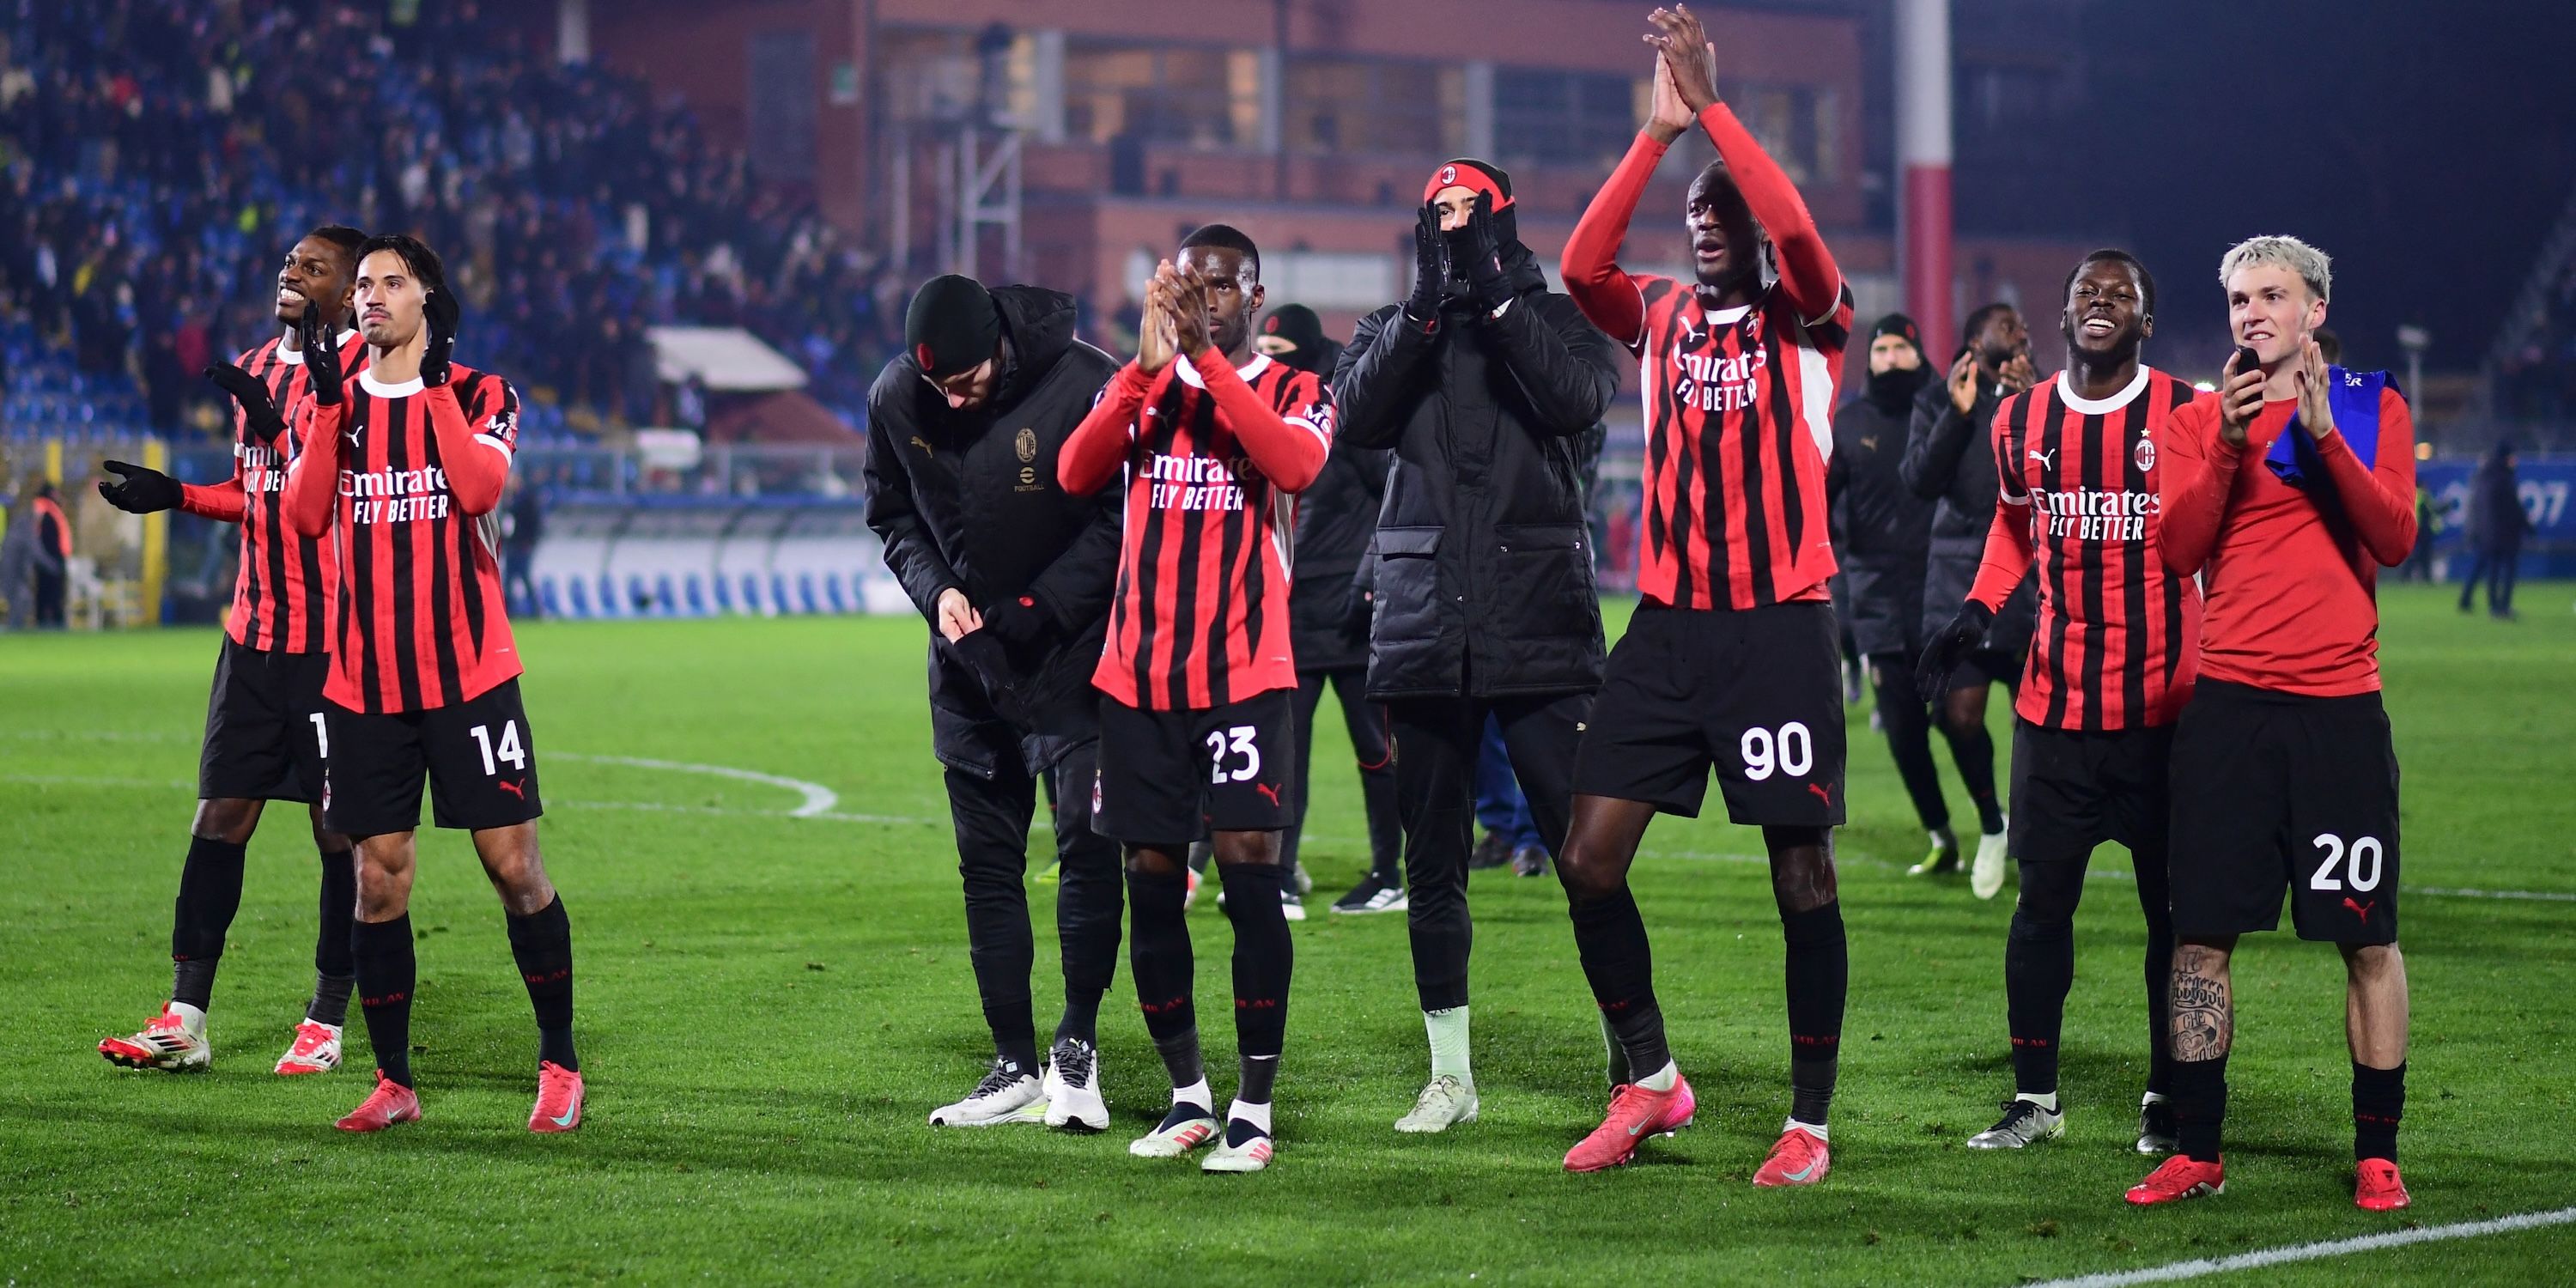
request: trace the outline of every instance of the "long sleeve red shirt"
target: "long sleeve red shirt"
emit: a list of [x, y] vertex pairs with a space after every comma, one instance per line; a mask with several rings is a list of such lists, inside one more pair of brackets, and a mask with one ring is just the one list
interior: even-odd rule
[[2207, 399], [2176, 412], [2159, 476], [2160, 542], [2165, 559], [2178, 574], [2200, 574], [2206, 599], [2201, 656], [2201, 677], [2305, 696], [2337, 697], [2378, 690], [2376, 569], [2404, 562], [2416, 539], [2414, 449], [2410, 409], [2395, 388], [2383, 393], [2374, 467], [2366, 469], [2338, 432], [2317, 444], [2332, 497], [2331, 506], [2278, 478], [2262, 459], [2292, 419], [2296, 400], [2267, 401], [2239, 450], [2220, 441], [2219, 400]]

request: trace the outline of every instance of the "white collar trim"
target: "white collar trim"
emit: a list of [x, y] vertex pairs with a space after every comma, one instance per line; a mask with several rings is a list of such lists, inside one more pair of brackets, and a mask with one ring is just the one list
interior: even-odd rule
[[[1174, 360], [1179, 378], [1190, 387], [1204, 389], [1205, 385], [1203, 379], [1195, 368], [1193, 360], [1184, 355]], [[1266, 354], [1257, 354], [1251, 361], [1236, 369], [1237, 375], [1247, 382], [1255, 378], [1271, 364], [1272, 358]]]
[[[279, 360], [284, 364], [299, 366], [305, 362], [305, 356], [300, 349], [290, 350], [281, 345], [276, 352]], [[357, 332], [352, 329], [340, 332], [334, 339], [335, 348], [344, 349]]]
[[2058, 388], [2061, 399], [2073, 410], [2086, 415], [2100, 415], [2122, 409], [2148, 386], [2154, 370], [2142, 362], [2130, 383], [2120, 392], [2106, 399], [2087, 399], [2078, 395], [2071, 382], [2071, 371], [2061, 371], [2058, 377]]
[[425, 386], [419, 377], [399, 384], [390, 384], [378, 380], [373, 371], [369, 370], [358, 375], [358, 382], [362, 389], [375, 397], [391, 399], [407, 397], [421, 392]]

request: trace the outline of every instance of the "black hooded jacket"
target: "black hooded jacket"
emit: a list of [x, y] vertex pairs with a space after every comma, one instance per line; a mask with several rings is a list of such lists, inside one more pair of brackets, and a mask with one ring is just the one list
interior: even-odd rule
[[1833, 415], [1833, 448], [1825, 476], [1837, 534], [1837, 561], [1843, 572], [1841, 615], [1863, 655], [1911, 654], [1919, 643], [1933, 502], [1917, 495], [1901, 477], [1915, 395], [1926, 373], [1921, 370], [1869, 378], [1866, 395], [1847, 402]]
[[[1096, 698], [1088, 680], [1101, 655], [1119, 553], [1121, 493], [1112, 487], [1091, 498], [1068, 497], [1057, 483], [1056, 455], [1119, 365], [1105, 353], [1075, 339], [1076, 301], [1064, 293], [1028, 286], [1001, 286], [990, 291], [1002, 321], [1004, 367], [994, 396], [981, 409], [954, 411], [925, 379], [910, 354], [890, 362], [870, 389], [866, 490], [868, 523], [884, 542], [886, 562], [932, 627], [928, 684], [936, 754], [942, 763], [990, 778], [1014, 749], [1032, 772], [1049, 768], [1071, 747], [1096, 735]], [[936, 631], [938, 596], [954, 585], [979, 611], [1007, 597], [1028, 596], [1050, 616], [1055, 629], [1041, 656], [1011, 658], [1028, 719], [1017, 726], [998, 717], [974, 671], [948, 652]]]
[[[1992, 448], [1991, 425], [2003, 399], [2001, 387], [1982, 379], [1971, 411], [1963, 416], [1957, 410], [1943, 378], [1928, 379], [1915, 401], [1900, 474], [1916, 496], [1936, 502], [1931, 521], [1927, 578], [1921, 618], [1927, 639], [1958, 612], [1982, 560], [1984, 545], [1999, 499], [1999, 476]], [[1988, 648], [2016, 653], [2026, 647], [2035, 624], [2036, 580], [2026, 576], [1989, 625]]]
[[1362, 319], [1334, 374], [1343, 441], [1358, 447], [1394, 450], [1370, 568], [1376, 593], [1366, 691], [1377, 700], [1469, 694], [1480, 697], [1586, 691], [1599, 686], [1605, 650], [1585, 510], [1583, 445], [1616, 391], [1618, 346], [1587, 321], [1568, 297], [1551, 291], [1529, 251], [1515, 239], [1507, 242], [1503, 266], [1518, 292], [1499, 317], [1486, 317], [1454, 282], [1438, 319], [1426, 327], [1392, 304]]

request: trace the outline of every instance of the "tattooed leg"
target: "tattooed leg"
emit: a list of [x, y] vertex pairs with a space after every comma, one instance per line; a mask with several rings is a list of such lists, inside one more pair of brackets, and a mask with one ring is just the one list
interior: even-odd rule
[[2202, 1061], [2223, 1058], [2232, 1047], [2233, 1023], [2230, 960], [2235, 937], [2218, 940], [2179, 942], [2174, 951], [2170, 1006], [2173, 1058], [2178, 1061]]

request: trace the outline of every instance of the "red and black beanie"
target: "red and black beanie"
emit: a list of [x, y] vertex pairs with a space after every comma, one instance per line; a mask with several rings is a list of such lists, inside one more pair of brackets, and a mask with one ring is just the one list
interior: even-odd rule
[[1421, 200], [1427, 205], [1443, 188], [1462, 186], [1486, 195], [1497, 213], [1514, 205], [1509, 174], [1488, 162], [1471, 158], [1454, 158], [1435, 169], [1426, 183]]

